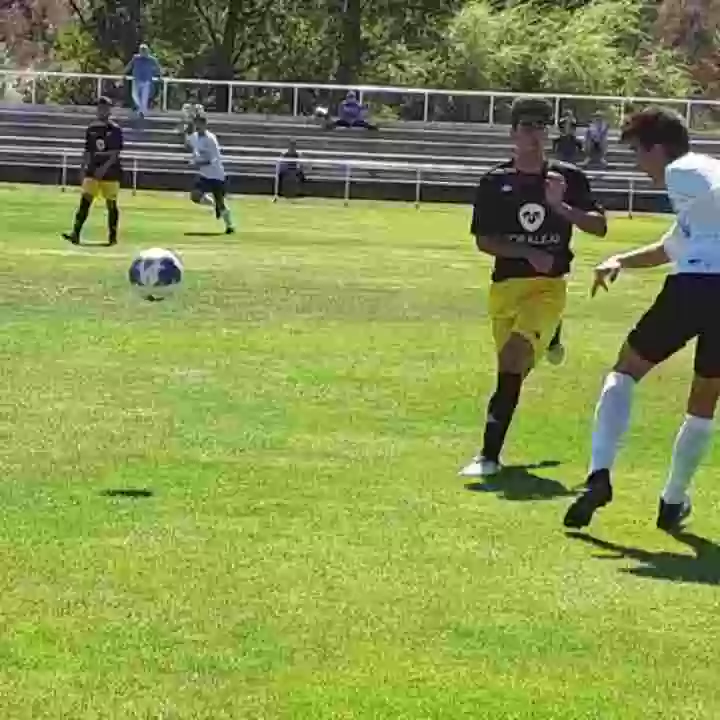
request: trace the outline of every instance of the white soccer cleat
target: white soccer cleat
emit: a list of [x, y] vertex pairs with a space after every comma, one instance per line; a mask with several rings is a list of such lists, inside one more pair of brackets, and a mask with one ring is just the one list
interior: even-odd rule
[[546, 358], [549, 363], [553, 365], [560, 365], [565, 361], [566, 351], [564, 345], [560, 344], [556, 344], [547, 348], [546, 353]]
[[464, 477], [489, 477], [495, 475], [500, 472], [501, 466], [499, 463], [482, 457], [478, 455], [466, 466], [458, 474]]

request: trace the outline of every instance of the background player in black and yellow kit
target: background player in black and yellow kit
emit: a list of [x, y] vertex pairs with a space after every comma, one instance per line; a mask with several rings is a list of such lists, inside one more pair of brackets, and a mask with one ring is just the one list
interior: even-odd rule
[[84, 176], [80, 203], [75, 218], [73, 230], [69, 233], [63, 233], [63, 237], [74, 244], [79, 244], [81, 232], [95, 198], [101, 196], [105, 199], [108, 213], [108, 245], [116, 244], [119, 219], [119, 212], [117, 202], [122, 174], [121, 154], [123, 147], [123, 133], [119, 125], [111, 117], [112, 103], [107, 97], [100, 97], [97, 106], [97, 119], [91, 122], [86, 131], [84, 165]]
[[500, 470], [500, 453], [519, 399], [522, 383], [549, 345], [560, 324], [566, 301], [565, 275], [569, 272], [573, 256], [570, 245], [574, 225], [593, 235], [604, 236], [608, 230], [604, 213], [592, 196], [587, 178], [577, 166], [545, 159], [548, 126], [552, 123], [552, 108], [545, 100], [533, 98], [520, 98], [513, 103], [511, 115], [514, 158], [489, 171], [479, 182], [471, 229], [479, 250], [495, 258], [489, 297], [489, 311], [498, 358], [497, 386], [489, 402], [482, 451], [460, 473], [471, 477], [491, 475]]

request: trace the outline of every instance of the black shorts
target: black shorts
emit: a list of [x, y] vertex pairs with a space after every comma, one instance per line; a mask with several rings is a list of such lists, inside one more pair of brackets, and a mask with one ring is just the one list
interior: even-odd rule
[[223, 201], [227, 193], [225, 180], [216, 180], [198, 176], [195, 183], [195, 189], [203, 194], [208, 193], [212, 195], [216, 201]]
[[628, 343], [632, 349], [647, 361], [657, 364], [662, 362], [684, 347], [690, 341], [697, 338], [694, 362], [694, 370], [697, 375], [708, 378], [720, 378], [720, 320], [717, 315], [720, 304], [720, 274], [676, 274], [667, 278], [661, 291], [652, 305], [640, 319], [628, 337]]

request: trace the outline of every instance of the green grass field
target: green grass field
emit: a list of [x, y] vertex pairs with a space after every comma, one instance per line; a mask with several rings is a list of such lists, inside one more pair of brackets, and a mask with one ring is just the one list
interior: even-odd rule
[[[624, 276], [608, 295], [589, 300], [590, 265], [621, 246], [651, 241], [670, 223], [668, 218], [613, 219], [607, 240], [578, 237], [566, 329], [569, 356], [565, 367], [541, 366], [529, 382], [504, 460], [517, 468], [482, 488], [468, 489], [456, 471], [475, 451], [495, 370], [485, 306], [489, 264], [476, 253], [468, 234], [468, 207], [309, 202], [273, 205], [265, 198], [232, 199], [241, 230], [235, 237], [187, 235], [221, 229], [210, 213], [172, 194], [124, 195], [120, 246], [74, 248], [57, 238], [70, 224], [78, 195], [48, 188], [2, 186], [0, 192], [2, 407], [0, 717], [4, 720], [80, 720], [367, 719], [718, 720], [719, 714], [720, 519], [717, 445], [696, 479], [695, 513], [686, 535], [676, 540], [654, 529], [656, 502], [682, 415], [690, 365], [689, 350], [673, 360], [638, 389], [631, 431], [616, 472], [616, 502], [600, 513], [590, 530], [593, 540], [567, 537], [560, 522], [573, 490], [585, 479], [594, 399], [623, 338], [661, 282], [660, 271]], [[145, 303], [132, 295], [125, 278], [134, 251], [157, 244], [179, 250], [187, 267], [183, 291], [165, 303]], [[87, 240], [104, 240], [104, 210], [97, 207], [87, 227]], [[117, 491], [147, 491], [144, 497], [118, 496]]]

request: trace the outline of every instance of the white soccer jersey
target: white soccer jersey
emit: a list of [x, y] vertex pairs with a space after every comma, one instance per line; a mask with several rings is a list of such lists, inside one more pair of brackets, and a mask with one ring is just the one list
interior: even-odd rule
[[720, 160], [703, 154], [689, 152], [668, 165], [665, 171], [665, 179], [669, 198], [677, 217], [675, 225], [665, 236], [664, 245], [666, 252], [673, 263], [675, 273], [701, 273], [720, 274]]
[[212, 133], [208, 131], [202, 136], [195, 132], [188, 138], [188, 143], [192, 151], [194, 160], [198, 163], [198, 172], [202, 177], [213, 180], [225, 180], [225, 172], [219, 145], [216, 136]]

